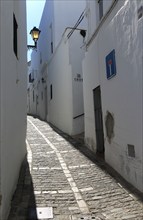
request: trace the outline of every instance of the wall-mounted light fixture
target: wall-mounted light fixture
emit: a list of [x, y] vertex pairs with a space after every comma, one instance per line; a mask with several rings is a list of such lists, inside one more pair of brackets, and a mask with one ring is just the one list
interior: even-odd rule
[[80, 32], [81, 35], [84, 39], [86, 36], [86, 30], [81, 29]]
[[87, 30], [73, 27], [68, 27], [65, 29], [70, 29], [72, 30], [68, 33], [67, 38], [68, 36], [68, 40], [76, 29], [77, 30], [80, 31], [80, 35], [85, 39], [86, 35], [86, 31]]
[[30, 33], [35, 44], [36, 45], [27, 45], [27, 48], [30, 49], [36, 49], [37, 47], [37, 42], [39, 38], [40, 32], [41, 32], [38, 28], [34, 27], [30, 32]]

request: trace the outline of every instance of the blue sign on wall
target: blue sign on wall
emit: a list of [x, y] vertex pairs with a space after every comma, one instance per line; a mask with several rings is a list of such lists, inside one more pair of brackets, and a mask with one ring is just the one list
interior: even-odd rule
[[115, 54], [115, 50], [112, 50], [106, 57], [106, 71], [107, 79], [109, 79], [116, 75], [116, 65]]

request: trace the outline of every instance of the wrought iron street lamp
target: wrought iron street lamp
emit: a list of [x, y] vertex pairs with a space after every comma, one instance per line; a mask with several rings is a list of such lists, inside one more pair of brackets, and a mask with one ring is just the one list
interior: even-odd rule
[[40, 32], [41, 32], [38, 28], [34, 27], [30, 32], [30, 33], [35, 44], [36, 45], [27, 45], [27, 48], [30, 49], [36, 49], [37, 47], [37, 42], [39, 38]]

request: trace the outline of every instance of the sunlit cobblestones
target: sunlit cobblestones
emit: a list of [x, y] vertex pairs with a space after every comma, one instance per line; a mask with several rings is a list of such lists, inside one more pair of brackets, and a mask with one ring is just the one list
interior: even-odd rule
[[25, 162], [22, 169], [17, 189], [13, 198], [11, 212], [8, 220], [37, 220], [36, 214], [31, 216], [30, 211], [40, 207], [53, 207], [53, 220], [79, 220], [81, 219], [88, 220], [94, 219], [97, 220], [143, 220], [143, 204], [140, 198], [135, 195], [129, 190], [123, 186], [119, 179], [118, 180], [110, 175], [106, 170], [106, 164], [102, 161], [95, 159], [93, 162], [93, 155], [90, 159], [90, 152], [79, 142], [60, 131], [55, 131], [53, 127], [44, 122], [29, 116], [28, 119], [28, 126], [27, 133], [29, 165], [31, 169], [29, 169], [28, 164]]

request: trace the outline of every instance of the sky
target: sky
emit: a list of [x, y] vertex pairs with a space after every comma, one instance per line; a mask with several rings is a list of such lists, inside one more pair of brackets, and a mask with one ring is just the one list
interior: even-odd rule
[[[27, 12], [27, 44], [34, 45], [34, 43], [32, 39], [30, 34], [29, 33], [31, 29], [35, 26], [38, 28], [39, 28], [39, 26], [43, 10], [45, 3], [46, 0], [26, 0]], [[31, 54], [32, 50], [28, 50], [27, 56], [27, 60], [28, 62], [31, 58]]]

